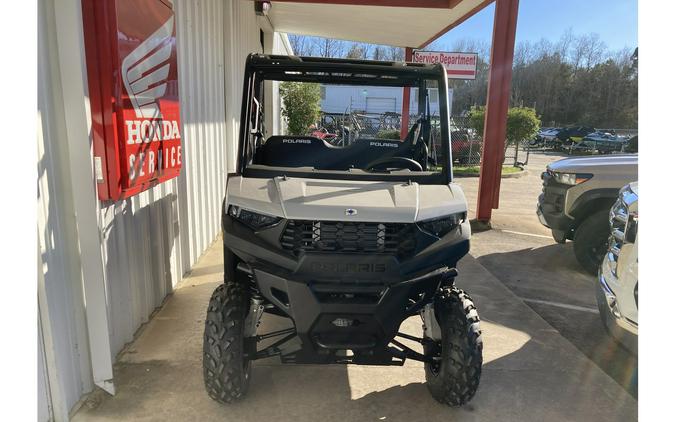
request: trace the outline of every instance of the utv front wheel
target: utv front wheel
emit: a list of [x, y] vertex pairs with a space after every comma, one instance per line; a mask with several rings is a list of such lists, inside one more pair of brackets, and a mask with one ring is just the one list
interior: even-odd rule
[[441, 403], [455, 407], [463, 405], [470, 401], [476, 392], [480, 380], [482, 365], [482, 340], [477, 311], [470, 297], [463, 291], [453, 287], [445, 289], [435, 302], [435, 315], [439, 325], [442, 337], [440, 341], [428, 340], [424, 347], [425, 355], [430, 356], [434, 359], [434, 363], [425, 363], [425, 371], [427, 386], [432, 396]]
[[227, 281], [215, 289], [209, 303], [205, 324], [203, 347], [203, 373], [206, 390], [211, 398], [221, 403], [230, 403], [240, 399], [246, 394], [249, 385], [251, 370], [250, 361], [244, 355], [244, 324], [250, 301], [248, 292], [242, 284], [235, 282]]

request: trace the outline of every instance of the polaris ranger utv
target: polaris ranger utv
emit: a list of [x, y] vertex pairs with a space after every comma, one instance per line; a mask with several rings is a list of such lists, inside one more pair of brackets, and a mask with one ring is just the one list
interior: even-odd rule
[[[222, 211], [222, 228], [224, 247], [224, 283], [215, 289], [208, 307], [203, 344], [203, 368], [206, 391], [216, 402], [228, 403], [242, 398], [248, 390], [253, 360], [278, 356], [283, 363], [326, 364], [402, 365], [407, 358], [424, 362], [428, 388], [435, 399], [450, 406], [462, 406], [474, 396], [479, 383], [482, 364], [482, 342], [477, 311], [470, 297], [455, 286], [456, 264], [469, 250], [470, 228], [464, 194], [452, 178], [446, 70], [441, 65], [262, 55], [250, 55], [246, 62], [237, 169], [229, 176]], [[367, 106], [387, 92], [408, 87], [413, 126], [401, 141], [350, 133], [351, 141], [336, 146], [314, 136], [277, 134], [264, 125], [265, 95], [272, 81], [321, 84], [325, 92], [333, 93], [351, 104]], [[257, 331], [265, 313], [289, 318], [292, 328], [263, 333]], [[398, 331], [402, 321], [419, 315], [424, 325], [422, 338]]]

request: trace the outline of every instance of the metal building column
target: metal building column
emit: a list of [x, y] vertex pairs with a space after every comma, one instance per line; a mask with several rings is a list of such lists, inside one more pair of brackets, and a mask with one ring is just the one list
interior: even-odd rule
[[[401, 135], [401, 139], [405, 139], [408, 133], [409, 121], [410, 94], [410, 87], [403, 87], [402, 110], [401, 129], [400, 131]], [[412, 61], [412, 47], [406, 47], [404, 60], [408, 62]]]
[[498, 208], [502, 164], [504, 155], [507, 115], [509, 103], [512, 74], [512, 69], [519, 0], [496, 0], [490, 63], [490, 70], [484, 128], [484, 144], [481, 165], [479, 184], [477, 210], [477, 220], [487, 222], [491, 219], [492, 209]]
[[63, 93], [63, 106], [67, 136], [66, 146], [70, 163], [70, 173], [75, 213], [73, 219], [76, 226], [78, 246], [80, 254], [81, 274], [86, 304], [86, 313], [92, 371], [95, 384], [110, 394], [115, 393], [110, 342], [110, 330], [108, 320], [108, 311], [98, 215], [91, 136], [91, 120], [88, 103], [87, 80], [84, 53], [83, 24], [81, 2], [77, 0], [61, 0], [55, 10], [55, 26], [58, 51], [58, 65]]

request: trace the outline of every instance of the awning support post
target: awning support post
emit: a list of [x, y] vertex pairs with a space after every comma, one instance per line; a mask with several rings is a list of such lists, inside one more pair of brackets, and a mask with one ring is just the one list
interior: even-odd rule
[[[410, 94], [410, 87], [407, 86], [403, 88], [402, 108], [401, 129], [400, 128], [401, 139], [405, 139], [408, 133], [409, 126]], [[408, 62], [412, 61], [412, 47], [405, 47], [405, 56], [404, 60]]]
[[515, 38], [519, 0], [496, 0], [490, 63], [490, 70], [484, 128], [484, 142], [480, 173], [477, 209], [477, 220], [488, 223], [491, 218], [492, 210], [498, 208], [502, 166], [504, 155], [507, 115], [509, 105]]

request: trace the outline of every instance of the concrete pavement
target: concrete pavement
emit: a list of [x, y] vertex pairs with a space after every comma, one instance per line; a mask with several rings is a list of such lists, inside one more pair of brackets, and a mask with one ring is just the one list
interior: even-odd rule
[[[637, 401], [472, 257], [468, 256], [460, 262], [458, 285], [472, 294], [481, 315], [484, 340], [484, 365], [481, 385], [473, 401], [462, 409], [452, 409], [436, 403], [426, 391], [422, 364], [410, 361], [402, 367], [283, 365], [272, 359], [254, 364], [251, 389], [245, 401], [229, 406], [218, 405], [207, 396], [202, 383], [201, 350], [204, 314], [211, 292], [222, 280], [222, 247], [218, 240], [205, 254], [164, 305], [118, 358], [115, 373], [116, 396], [111, 397], [100, 392], [93, 395], [74, 417], [75, 421], [149, 420], [250, 421], [401, 421], [436, 420], [499, 421], [544, 420], [548, 422], [576, 420], [610, 421], [637, 420]], [[419, 318], [405, 321], [402, 331], [415, 334], [422, 330]], [[262, 332], [280, 322], [266, 315], [263, 319]]]
[[[540, 176], [547, 164], [567, 157], [551, 152], [530, 154], [527, 174], [517, 179], [502, 179], [499, 209], [493, 211], [492, 225], [494, 229], [483, 233], [475, 233], [472, 237], [471, 253], [486, 269], [590, 359], [635, 397], [637, 397], [638, 358], [623, 348], [608, 335], [597, 312], [594, 287], [596, 282], [595, 277], [584, 272], [574, 257], [572, 241], [564, 245], [556, 244], [550, 236], [550, 231], [539, 222], [535, 211], [542, 184]], [[478, 178], [456, 178], [465, 192], [471, 211], [470, 216], [474, 218], [478, 186]]]

